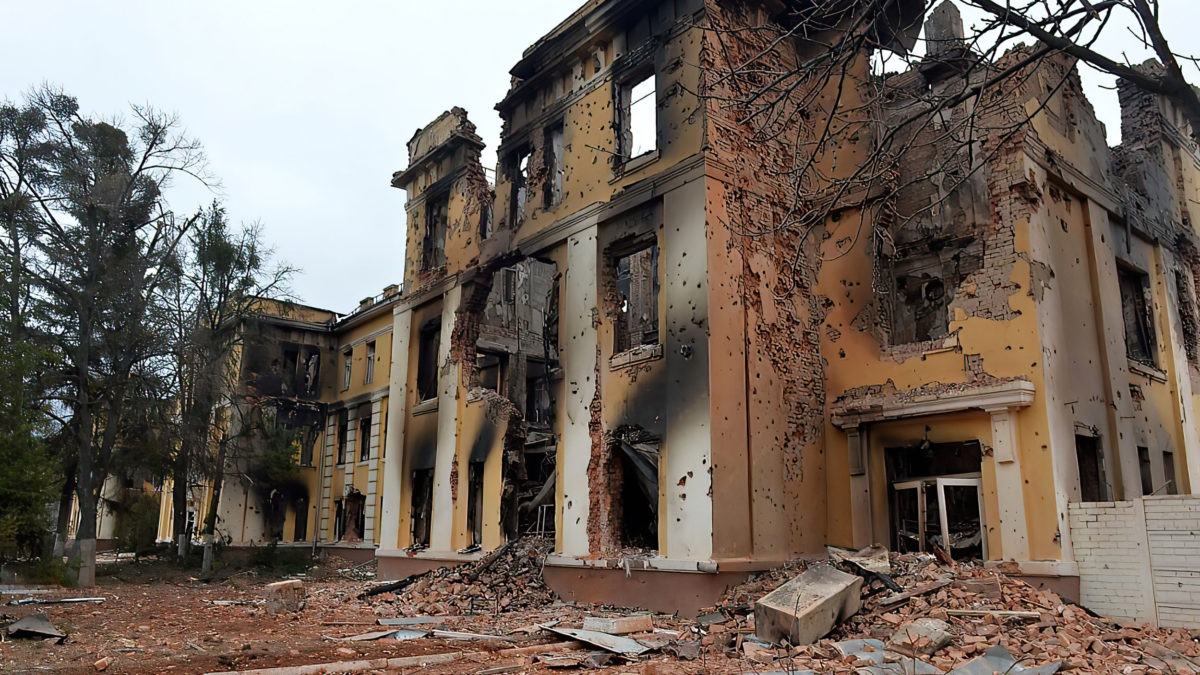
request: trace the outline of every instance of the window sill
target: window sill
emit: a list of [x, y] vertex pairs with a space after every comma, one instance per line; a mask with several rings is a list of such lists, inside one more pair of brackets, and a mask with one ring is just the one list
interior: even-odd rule
[[438, 398], [431, 398], [418, 403], [412, 407], [412, 413], [413, 417], [436, 412], [438, 409]]
[[1167, 376], [1166, 372], [1154, 366], [1132, 359], [1128, 359], [1128, 366], [1130, 371], [1156, 382], [1163, 383], [1167, 383]]
[[657, 161], [660, 157], [660, 153], [658, 149], [654, 149], [632, 158], [626, 159], [614, 170], [612, 178], [610, 180], [610, 184], [615, 183], [632, 173], [644, 167]]
[[664, 352], [663, 344], [659, 343], [639, 346], [613, 355], [610, 359], [610, 370], [617, 370], [641, 363], [662, 359]]

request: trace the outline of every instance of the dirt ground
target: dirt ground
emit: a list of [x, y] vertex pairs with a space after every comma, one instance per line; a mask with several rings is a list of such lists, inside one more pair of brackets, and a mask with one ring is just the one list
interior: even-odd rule
[[[279, 580], [279, 574], [226, 569], [224, 579], [205, 583], [166, 563], [121, 563], [89, 590], [55, 589], [29, 596], [44, 599], [103, 595], [104, 603], [0, 605], [0, 625], [40, 611], [68, 638], [63, 642], [5, 637], [0, 645], [0, 671], [16, 673], [96, 673], [102, 664], [105, 673], [206, 673], [426, 655], [458, 654], [444, 663], [407, 662], [404, 667], [378, 666], [373, 672], [480, 674], [595, 670], [652, 675], [687, 673], [762, 673], [808, 669], [821, 673], [894, 672], [861, 668], [871, 663], [838, 651], [838, 640], [873, 638], [886, 641], [915, 620], [939, 620], [949, 634], [943, 647], [924, 638], [895, 647], [903, 656], [916, 655], [945, 672], [1000, 646], [1029, 666], [1060, 662], [1062, 672], [1140, 674], [1200, 672], [1200, 634], [1111, 621], [990, 568], [967, 564], [943, 564], [929, 557], [891, 555], [890, 575], [908, 594], [894, 595], [876, 581], [863, 583], [862, 609], [817, 644], [793, 647], [770, 645], [754, 639], [753, 602], [805, 569], [803, 563], [764, 573], [727, 592], [710, 616], [697, 620], [654, 614], [653, 629], [629, 635], [651, 649], [636, 659], [615, 656], [538, 628], [539, 624], [579, 627], [586, 616], [628, 617], [630, 609], [562, 603], [541, 583], [538, 547], [515, 548], [483, 572], [466, 567], [433, 572], [400, 589], [361, 600], [357, 596], [380, 583], [370, 578], [370, 569], [333, 559], [300, 574], [307, 598], [301, 611], [274, 611], [265, 601], [267, 584]], [[355, 641], [347, 637], [389, 629], [375, 624], [379, 618], [442, 615], [437, 626], [411, 626], [476, 634], [469, 640], [449, 636]], [[904, 664], [888, 643], [889, 667]], [[3, 601], [27, 596], [7, 594]]]

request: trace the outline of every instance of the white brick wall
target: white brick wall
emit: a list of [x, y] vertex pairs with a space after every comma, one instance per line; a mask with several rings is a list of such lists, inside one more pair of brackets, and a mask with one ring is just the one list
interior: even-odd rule
[[1200, 627], [1200, 537], [1200, 496], [1162, 496], [1119, 502], [1075, 503], [1069, 509], [1071, 536], [1080, 573], [1081, 603], [1094, 611], [1111, 616], [1154, 622], [1164, 626]]

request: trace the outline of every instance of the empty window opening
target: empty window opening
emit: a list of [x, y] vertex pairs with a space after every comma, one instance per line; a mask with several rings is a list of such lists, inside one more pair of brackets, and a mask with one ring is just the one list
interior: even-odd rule
[[616, 259], [616, 289], [620, 300], [615, 330], [615, 352], [622, 352], [642, 345], [657, 344], [659, 340], [658, 325], [658, 245], [651, 245]]
[[443, 193], [438, 195], [426, 198], [425, 213], [425, 230], [422, 245], [422, 269], [427, 270], [441, 268], [445, 263], [445, 242], [448, 223], [448, 215], [449, 193]]
[[986, 530], [983, 520], [981, 478], [982, 451], [978, 441], [946, 443], [932, 443], [925, 439], [908, 446], [888, 448], [885, 453], [890, 499], [894, 550], [903, 552], [932, 551], [935, 546], [955, 559], [987, 558]]
[[481, 352], [477, 356], [474, 386], [496, 392], [502, 395], [506, 395], [505, 383], [507, 374], [506, 369], [507, 355]]
[[1173, 451], [1163, 451], [1162, 456], [1165, 483], [1160, 490], [1162, 493], [1171, 495], [1178, 494], [1178, 487], [1176, 483], [1175, 461]]
[[471, 461], [468, 468], [468, 509], [467, 513], [468, 523], [468, 528], [471, 538], [470, 546], [482, 546], [483, 500], [483, 488], [484, 462], [478, 461]]
[[625, 159], [635, 158], [657, 149], [657, 118], [656, 77], [652, 72], [639, 79], [632, 80], [626, 84], [622, 91], [623, 102], [621, 119], [622, 139], [621, 153]]
[[554, 207], [562, 201], [563, 195], [563, 180], [565, 171], [564, 148], [564, 129], [562, 123], [551, 126], [546, 130], [544, 142], [545, 164], [547, 168], [546, 183], [544, 187], [544, 206], [548, 209]]
[[359, 418], [358, 434], [359, 456], [359, 461], [366, 461], [370, 459], [370, 448], [371, 430], [372, 420], [371, 415], [368, 411], [364, 416]]
[[414, 548], [427, 548], [430, 543], [431, 517], [433, 498], [433, 468], [412, 471], [411, 532], [412, 544]]
[[343, 521], [339, 540], [354, 542], [362, 541], [365, 524], [365, 505], [366, 497], [354, 487], [350, 487], [349, 492], [345, 495], [342, 516]]
[[1104, 478], [1103, 461], [1098, 437], [1076, 434], [1075, 440], [1080, 488], [1081, 500], [1085, 502], [1095, 502], [1106, 501], [1107, 495], [1107, 490]]
[[338, 434], [336, 439], [337, 447], [337, 463], [340, 464], [346, 463], [346, 452], [349, 442], [349, 423], [348, 410], [341, 410], [338, 414]]
[[654, 550], [659, 549], [658, 522], [659, 490], [658, 486], [659, 462], [659, 446], [657, 442], [618, 439], [615, 455], [621, 469], [620, 518], [620, 529], [621, 541], [624, 546]]
[[896, 256], [890, 261], [891, 281], [895, 292], [891, 294], [890, 321], [890, 343], [896, 345], [940, 339], [948, 335], [950, 323], [950, 304], [959, 285], [971, 274], [983, 266], [983, 243], [970, 236], [919, 239], [899, 247]]
[[1130, 359], [1153, 365], [1155, 361], [1155, 342], [1149, 280], [1148, 275], [1136, 270], [1119, 265], [1118, 272], [1127, 355]]
[[295, 503], [294, 507], [295, 511], [295, 515], [293, 535], [293, 541], [306, 541], [307, 537], [308, 507], [308, 503], [307, 499], [302, 498]]
[[366, 357], [365, 366], [364, 383], [369, 384], [373, 382], [375, 373], [376, 347], [376, 342], [373, 341], [366, 344]]
[[542, 536], [553, 536], [555, 529], [555, 512], [556, 456], [557, 446], [556, 437], [544, 427], [531, 426], [526, 435], [524, 451], [524, 460], [528, 479], [522, 482], [519, 496], [518, 525], [520, 532]]
[[352, 351], [346, 351], [343, 355], [343, 360], [344, 364], [343, 369], [343, 390], [347, 389], [350, 387], [352, 379]]
[[510, 160], [508, 173], [511, 186], [510, 213], [510, 223], [514, 226], [523, 222], [528, 194], [528, 188], [530, 152], [527, 146], [515, 151]]
[[334, 520], [334, 526], [333, 539], [336, 541], [341, 540], [344, 530], [344, 504], [343, 499], [339, 498], [334, 500], [335, 509]]
[[1137, 449], [1141, 486], [1143, 495], [1150, 495], [1154, 493], [1154, 489], [1151, 464], [1149, 452], [1149, 448], [1138, 446]]
[[309, 442], [310, 438], [303, 438], [301, 442], [299, 461], [300, 466], [306, 467], [310, 467], [314, 466], [313, 462], [314, 456], [314, 443]]
[[438, 355], [440, 344], [440, 321], [435, 318], [426, 323], [421, 330], [419, 336], [417, 379], [417, 387], [419, 399], [423, 401], [437, 398], [438, 390]]

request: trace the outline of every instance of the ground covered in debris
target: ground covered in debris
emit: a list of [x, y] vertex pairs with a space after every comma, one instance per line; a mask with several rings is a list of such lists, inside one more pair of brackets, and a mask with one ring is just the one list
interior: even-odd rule
[[[861, 607], [814, 645], [769, 644], [755, 636], [754, 604], [805, 569], [802, 563], [764, 573], [725, 594], [713, 611], [697, 619], [641, 614], [628, 609], [560, 603], [540, 579], [544, 543], [523, 541], [479, 562], [452, 570], [439, 570], [388, 586], [367, 578], [370, 570], [332, 559], [297, 577], [298, 581], [270, 587], [278, 578], [246, 572], [207, 584], [165, 564], [136, 565], [87, 592], [49, 588], [21, 594], [5, 588], [4, 601], [36, 600], [0, 608], [4, 624], [41, 613], [66, 640], [2, 634], [0, 670], [7, 672], [201, 673], [349, 662], [346, 672], [490, 673], [604, 669], [616, 673], [760, 673], [778, 671], [861, 673], [949, 672], [982, 658], [963, 672], [1055, 672], [1143, 673], [1200, 672], [1200, 646], [1190, 632], [1124, 624], [1098, 617], [1050, 592], [976, 565], [943, 563], [922, 555], [882, 557], [886, 578], [871, 573], [877, 567], [841, 563], [842, 569], [862, 576]], [[45, 601], [87, 596], [104, 597], [103, 602], [49, 603]], [[604, 633], [573, 632], [584, 627]]]

